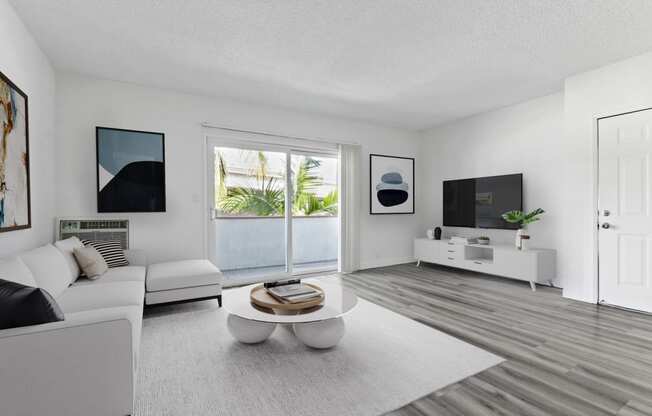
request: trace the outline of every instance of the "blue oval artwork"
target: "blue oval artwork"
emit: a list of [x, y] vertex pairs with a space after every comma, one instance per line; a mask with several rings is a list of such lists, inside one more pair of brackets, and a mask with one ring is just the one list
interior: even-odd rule
[[407, 183], [404, 182], [401, 174], [397, 172], [387, 172], [381, 176], [381, 182], [376, 185], [377, 198], [380, 204], [386, 207], [390, 207], [402, 204], [408, 200], [408, 191], [409, 187]]

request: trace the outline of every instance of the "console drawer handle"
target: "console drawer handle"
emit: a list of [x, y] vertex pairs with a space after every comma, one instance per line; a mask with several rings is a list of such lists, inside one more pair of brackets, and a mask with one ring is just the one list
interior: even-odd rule
[[474, 261], [475, 264], [479, 264], [480, 265], [484, 263], [478, 261]]
[[455, 253], [455, 251], [453, 250], [448, 250], [449, 253]]
[[450, 257], [447, 258], [450, 260], [456, 260], [454, 258]]

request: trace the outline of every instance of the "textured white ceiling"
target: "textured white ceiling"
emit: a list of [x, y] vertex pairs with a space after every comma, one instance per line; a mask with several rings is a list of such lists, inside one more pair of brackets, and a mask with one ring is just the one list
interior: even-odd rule
[[9, 0], [57, 68], [107, 78], [208, 95], [233, 97], [249, 101], [367, 120], [414, 129], [419, 129], [560, 90], [566, 76], [652, 50], [652, 0], [258, 0]]

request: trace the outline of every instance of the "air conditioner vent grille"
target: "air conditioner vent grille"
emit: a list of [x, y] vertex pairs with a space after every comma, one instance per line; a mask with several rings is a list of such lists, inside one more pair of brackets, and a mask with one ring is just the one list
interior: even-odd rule
[[69, 218], [58, 220], [58, 239], [65, 239], [75, 236], [80, 239], [104, 241], [120, 241], [123, 249], [129, 249], [129, 220], [105, 219], [74, 219]]

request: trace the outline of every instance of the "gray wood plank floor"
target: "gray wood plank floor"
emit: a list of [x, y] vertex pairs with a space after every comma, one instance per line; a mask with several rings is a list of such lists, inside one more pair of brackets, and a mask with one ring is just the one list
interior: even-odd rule
[[362, 271], [343, 277], [344, 284], [354, 289], [362, 297], [505, 358], [506, 362], [433, 393], [389, 414], [393, 416], [441, 415], [446, 416], [502, 415], [608, 415], [629, 416], [652, 415], [652, 316], [579, 302], [563, 298], [559, 289], [541, 286], [533, 293], [526, 283], [437, 266], [406, 264]]

